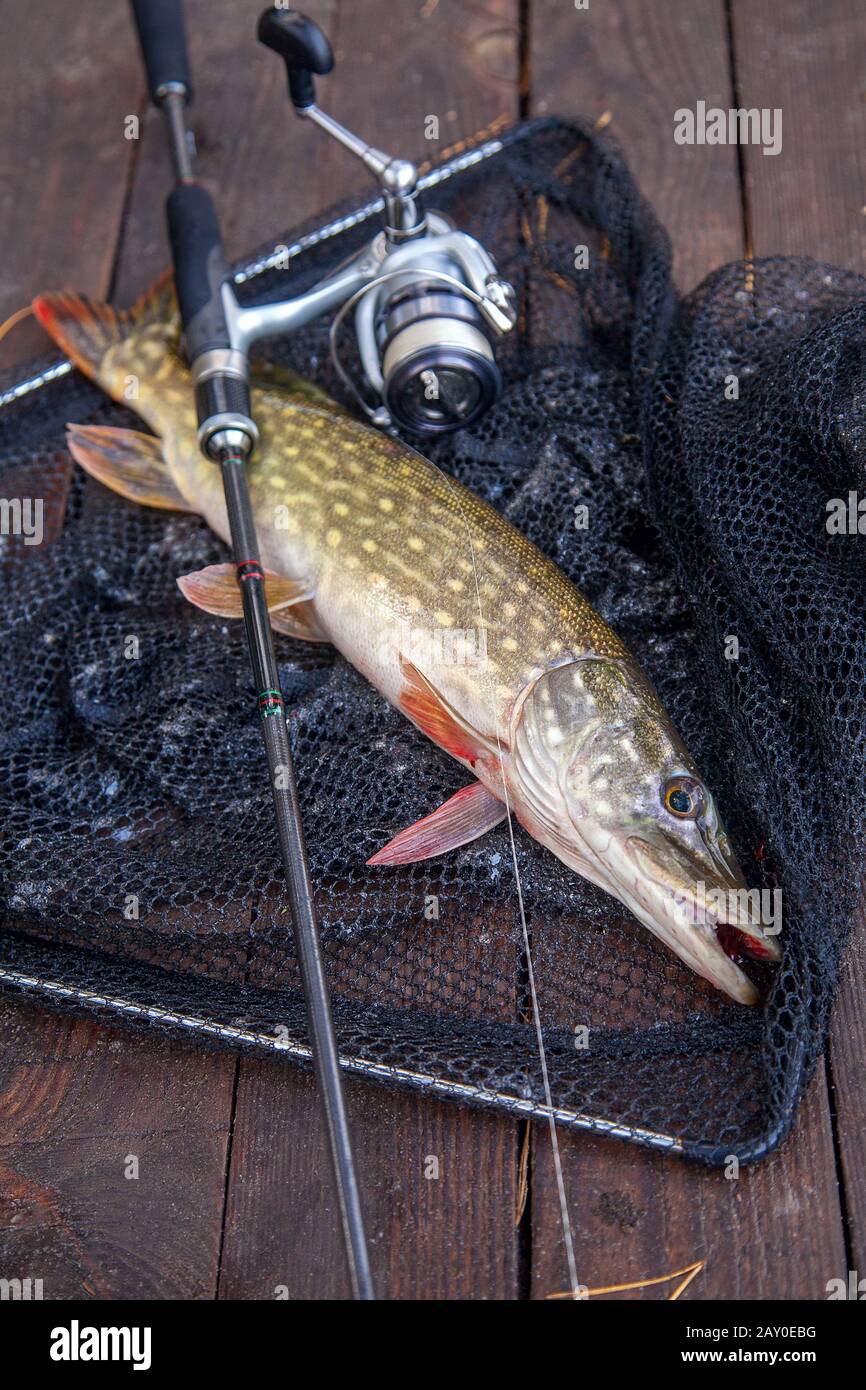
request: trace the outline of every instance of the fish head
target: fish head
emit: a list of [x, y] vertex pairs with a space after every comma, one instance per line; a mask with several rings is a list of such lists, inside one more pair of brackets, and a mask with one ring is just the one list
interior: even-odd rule
[[756, 990], [733, 958], [779, 959], [778, 945], [762, 926], [756, 894], [750, 894], [711, 794], [662, 707], [654, 689], [634, 664], [621, 658], [589, 657], [548, 670], [535, 684], [521, 711], [515, 742], [515, 767], [529, 807], [530, 828], [565, 862], [618, 898], [634, 915], [695, 971], [741, 1003], [756, 1003]]

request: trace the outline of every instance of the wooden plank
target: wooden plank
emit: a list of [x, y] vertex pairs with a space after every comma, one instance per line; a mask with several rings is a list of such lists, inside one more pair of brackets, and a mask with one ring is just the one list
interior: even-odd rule
[[780, 154], [767, 156], [754, 147], [743, 147], [754, 255], [803, 254], [863, 272], [866, 255], [866, 218], [863, 207], [866, 184], [866, 113], [863, 96], [863, 54], [866, 43], [866, 13], [859, 0], [825, 0], [819, 7], [806, 0], [735, 0], [731, 11], [740, 106], [782, 110], [782, 146]]
[[[196, 139], [196, 175], [215, 198], [227, 257], [233, 261], [322, 207], [313, 173], [324, 137], [297, 118], [289, 103], [283, 62], [256, 41], [256, 21], [263, 7], [240, 5], [230, 0], [187, 0], [185, 10], [195, 95], [188, 117]], [[126, 224], [136, 235], [136, 256], [126, 256], [118, 274], [116, 298], [125, 304], [147, 288], [171, 261], [163, 207], [174, 176], [161, 116], [149, 108], [142, 123], [142, 146]], [[303, 11], [326, 29], [332, 28], [336, 0], [309, 0]], [[356, 186], [363, 178], [348, 157]]]
[[[372, 1084], [351, 1083], [348, 1098], [378, 1298], [383, 1299], [471, 1299], [514, 1296], [518, 1277], [518, 1241], [506, 1237], [515, 1230], [515, 1155], [513, 1127], [494, 1116], [466, 1111], [419, 1096], [392, 1093]], [[330, 1175], [313, 1079], [293, 1072], [277, 1062], [244, 1062], [240, 1081], [232, 1155], [232, 1171], [219, 1296], [228, 1299], [342, 1299], [350, 1296], [344, 1258], [336, 1230]]]
[[[519, 1152], [518, 1125], [507, 1118], [473, 1115], [422, 1097], [407, 1097], [350, 1083], [348, 1090], [378, 1293], [392, 1297], [514, 1297], [518, 1286], [518, 1240], [514, 1220]], [[428, 159], [460, 137], [471, 135], [504, 113], [517, 118], [517, 0], [494, 0], [467, 8], [454, 0], [426, 1], [387, 8], [340, 4], [322, 19], [338, 54], [335, 75], [321, 83], [321, 105], [351, 128], [385, 150]], [[321, 1119], [308, 1080], [288, 1070], [243, 1061], [239, 1086], [220, 1297], [270, 1298], [277, 1283], [285, 1285], [293, 1298], [346, 1295], [342, 1241], [321, 1142]], [[328, 205], [356, 190], [363, 197], [374, 188], [353, 159], [313, 130], [299, 124], [285, 106], [281, 68], [266, 54], [279, 79], [268, 120], [285, 118], [296, 160], [293, 174], [275, 187], [293, 189], [291, 205], [271, 196], [247, 242], [262, 239], [270, 228]], [[424, 1155], [440, 1156], [440, 1180], [424, 1177]], [[439, 117], [438, 140], [425, 140], [426, 117]], [[265, 144], [246, 156], [261, 168]], [[387, 91], [387, 100], [371, 101], [371, 91]]]
[[[43, 1278], [45, 1297], [214, 1297], [235, 1063], [232, 1058], [198, 1053], [150, 1036], [132, 1037], [4, 1001], [0, 1009], [4, 1071], [0, 1104], [4, 1114], [0, 1179], [4, 1216], [0, 1224], [0, 1273]], [[3, 158], [18, 164], [18, 175], [3, 182], [17, 212], [7, 220], [6, 261], [20, 276], [18, 294], [70, 284], [101, 297], [108, 294], [128, 170], [135, 146], [123, 138], [123, 115], [140, 108], [145, 93], [127, 9], [102, 0], [98, 26], [100, 44], [94, 45], [95, 9], [71, 13], [55, 4], [17, 16], [2, 57], [9, 73], [0, 100], [13, 99], [17, 120], [4, 126]], [[57, 534], [62, 517], [63, 494], [48, 498], [47, 539]], [[138, 1155], [141, 1176], [135, 1181], [124, 1177], [126, 1154]], [[134, 262], [138, 251], [134, 228], [125, 242], [125, 255]], [[140, 147], [164, 138], [162, 130], [145, 130]], [[45, 45], [48, 32], [63, 32], [63, 46]], [[40, 333], [38, 350], [46, 351], [48, 342]]]
[[[735, 61], [741, 105], [782, 109], [782, 153], [766, 157], [753, 145], [743, 148], [754, 255], [803, 254], [863, 272], [866, 241], [863, 188], [866, 184], [866, 109], [863, 98], [863, 54], [866, 43], [866, 12], [859, 0], [828, 0], [817, 9], [805, 0], [787, 0], [783, 8], [766, 0], [734, 0], [732, 13]], [[862, 1138], [866, 1121], [866, 1085], [863, 1068], [866, 1040], [862, 1003], [866, 986], [866, 913], [860, 912], [846, 959], [832, 1025], [829, 1058], [852, 1266], [866, 1272], [866, 1185]]]
[[[443, 151], [501, 119], [514, 120], [518, 114], [518, 0], [489, 0], [468, 6], [457, 0], [413, 0], [384, 8], [340, 2], [332, 35], [336, 59], [335, 74], [321, 83], [321, 101], [327, 110], [379, 148], [423, 162], [441, 157]], [[356, 161], [332, 142], [320, 143], [315, 157], [320, 207], [352, 190], [376, 192], [375, 182], [366, 180]], [[371, 100], [372, 92], [383, 93], [384, 99]]]
[[[579, 1282], [590, 1289], [656, 1277], [703, 1259], [707, 1264], [681, 1297], [697, 1300], [734, 1299], [820, 1299], [826, 1297], [826, 1280], [845, 1274], [845, 1257], [823, 1073], [817, 1077], [804, 1104], [796, 1136], [768, 1160], [727, 1180], [722, 1173], [604, 1140], [567, 1137], [561, 1146]], [[549, 1144], [536, 1142], [533, 1175], [533, 1296], [540, 1299], [569, 1288], [559, 1223], [554, 1214], [559, 1211]], [[607, 1297], [667, 1299], [677, 1281]]]
[[[845, 1263], [841, 1213], [837, 1199], [830, 1110], [822, 1072], [799, 1119], [796, 1136], [778, 1157], [743, 1173], [736, 1184], [671, 1160], [569, 1135], [562, 1142], [582, 1282], [602, 1285], [650, 1276], [712, 1254], [712, 1271], [689, 1288], [689, 1297], [814, 1297]], [[740, 194], [736, 175], [737, 151], [731, 147], [678, 146], [672, 141], [673, 112], [701, 100], [727, 108], [734, 103], [723, 4], [630, 4], [561, 13], [543, 1], [533, 6], [532, 105], [558, 109], [575, 85], [568, 54], [589, 54], [594, 110], [608, 108], [642, 189], [669, 228], [677, 253], [681, 288], [690, 285], [713, 267], [742, 253]], [[534, 1127], [533, 1234], [533, 1295], [567, 1287], [562, 1258], [561, 1226], [547, 1131]], [[754, 93], [740, 92], [743, 104], [765, 104]], [[553, 45], [547, 19], [558, 27]], [[796, 1195], [806, 1185], [808, 1204]], [[645, 1297], [665, 1296], [653, 1287]], [[757, 155], [762, 167], [774, 161]]]
[[681, 290], [688, 290], [718, 264], [738, 257], [742, 248], [736, 151], [728, 147], [709, 150], [674, 143], [674, 112], [681, 107], [693, 107], [698, 98], [727, 107], [729, 91], [724, 0], [654, 0], [626, 0], [579, 9], [561, 0], [533, 0], [530, 10], [529, 94], [532, 113], [579, 115], [594, 119], [610, 111], [610, 131], [622, 146], [639, 186], [670, 233], [675, 251], [674, 274]]
[[95, 1298], [199, 1299], [215, 1297], [233, 1070], [231, 1059], [45, 1012], [3, 1000], [0, 1011], [0, 1277], [42, 1279], [44, 1299]]
[[863, 1062], [866, 1057], [866, 1015], [863, 1008], [863, 1000], [866, 993], [866, 914], [860, 911], [843, 963], [839, 993], [833, 1019], [830, 1042], [830, 1080], [844, 1189], [851, 1267], [858, 1270], [861, 1278], [866, 1277], [866, 1166], [864, 1162], [863, 1136], [866, 1131], [866, 1081]]
[[[145, 87], [136, 55], [127, 7], [100, 0], [98, 4], [70, 7], [61, 0], [48, 0], [38, 7], [19, 7], [5, 19], [0, 62], [0, 217], [3, 228], [3, 272], [0, 281], [0, 324], [39, 292], [66, 287], [71, 271], [78, 289], [98, 296], [108, 291], [115, 246], [136, 145], [124, 138], [124, 118], [141, 110]], [[30, 319], [13, 329], [0, 348], [0, 368], [7, 370], [49, 350], [45, 335]]]

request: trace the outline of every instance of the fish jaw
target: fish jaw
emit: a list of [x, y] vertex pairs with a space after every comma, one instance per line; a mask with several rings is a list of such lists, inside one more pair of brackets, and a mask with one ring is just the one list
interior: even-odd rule
[[[778, 943], [764, 932], [714, 806], [651, 687], [639, 673], [625, 663], [590, 657], [549, 669], [519, 703], [512, 728], [510, 769], [515, 807], [523, 826], [571, 868], [611, 894], [688, 966], [738, 1003], [756, 1004], [758, 993], [733, 956], [747, 955], [767, 961], [779, 959]], [[679, 776], [700, 790], [699, 814], [682, 820], [665, 808], [664, 791], [671, 778]]]
[[[659, 860], [646, 843], [635, 836], [630, 836], [620, 843], [612, 858], [619, 881], [625, 889], [623, 897], [639, 920], [697, 973], [738, 1002], [752, 1006], [758, 1002], [758, 991], [726, 949], [729, 936], [720, 934], [720, 927], [730, 927], [736, 942], [749, 941], [756, 943], [749, 954], [756, 955], [759, 947], [764, 959], [778, 959], [778, 948], [761, 934], [745, 904], [720, 877], [714, 885], [700, 887], [698, 880], [660, 870]], [[714, 905], [715, 891], [731, 906], [724, 912]]]
[[678, 956], [693, 971], [736, 1002], [752, 1007], [760, 1001], [758, 991], [741, 968], [728, 956], [719, 939], [715, 925], [710, 920], [683, 923], [682, 907], [665, 894], [652, 891], [648, 905], [638, 899], [624, 899], [637, 919]]
[[[636, 852], [628, 838], [587, 835], [588, 827], [583, 825], [580, 838], [571, 833], [564, 801], [556, 829], [541, 823], [519, 804], [520, 790], [514, 789], [515, 809], [523, 827], [575, 872], [609, 893], [688, 967], [738, 1003], [755, 1006], [760, 996], [742, 969], [728, 956], [717, 931], [722, 924], [710, 911], [703, 912], [686, 879], [676, 889], [649, 870], [645, 857]], [[739, 919], [733, 925], [739, 929]]]
[[649, 842], [636, 835], [627, 840], [628, 853], [646, 877], [655, 882], [659, 893], [672, 900], [685, 923], [712, 928], [723, 945], [730, 941], [730, 949], [758, 961], [777, 963], [781, 958], [781, 951], [775, 938], [767, 929], [736, 861], [731, 857], [710, 882], [695, 873], [692, 878], [677, 865], [673, 869]]

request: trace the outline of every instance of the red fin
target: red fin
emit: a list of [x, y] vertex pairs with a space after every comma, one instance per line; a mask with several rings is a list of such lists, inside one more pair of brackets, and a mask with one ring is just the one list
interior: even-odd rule
[[398, 702], [400, 709], [433, 741], [452, 755], [473, 765], [483, 753], [497, 753], [495, 741], [476, 730], [451, 708], [422, 673], [406, 657], [401, 657], [401, 668], [406, 682], [400, 694]]
[[48, 293], [37, 297], [32, 303], [35, 316], [57, 344], [80, 370], [93, 379], [99, 380], [99, 368], [108, 349], [124, 340], [134, 332], [152, 323], [165, 323], [168, 328], [177, 313], [171, 272], [166, 272], [128, 311], [118, 311], [109, 305], [72, 292]]
[[[230, 563], [210, 566], [177, 579], [178, 586], [189, 601], [209, 613], [224, 617], [239, 618], [243, 616], [243, 602], [235, 565]], [[312, 599], [312, 592], [308, 583], [288, 579], [269, 571], [264, 571], [269, 613]]]
[[457, 792], [435, 811], [401, 832], [367, 861], [368, 865], [393, 865], [421, 861], [444, 853], [476, 839], [504, 819], [507, 813], [505, 805], [478, 781]]
[[92, 301], [84, 296], [62, 292], [39, 296], [32, 302], [36, 318], [79, 370], [94, 379], [107, 349], [121, 340], [120, 319], [115, 310], [109, 305]]
[[191, 511], [190, 504], [184, 499], [172, 480], [163, 456], [160, 440], [154, 436], [123, 428], [88, 426], [69, 424], [67, 428], [67, 443], [73, 457], [88, 473], [119, 494], [143, 505], [174, 510]]

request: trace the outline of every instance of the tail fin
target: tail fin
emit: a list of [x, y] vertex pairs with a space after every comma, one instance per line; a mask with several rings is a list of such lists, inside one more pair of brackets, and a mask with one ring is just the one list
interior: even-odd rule
[[177, 308], [171, 271], [164, 274], [128, 311], [117, 311], [109, 305], [72, 292], [48, 293], [37, 297], [32, 304], [35, 316], [61, 349], [82, 372], [113, 394], [111, 382], [104, 378], [101, 368], [108, 349], [133, 337], [140, 337], [149, 329], [156, 331], [149, 335], [168, 339], [177, 336]]

